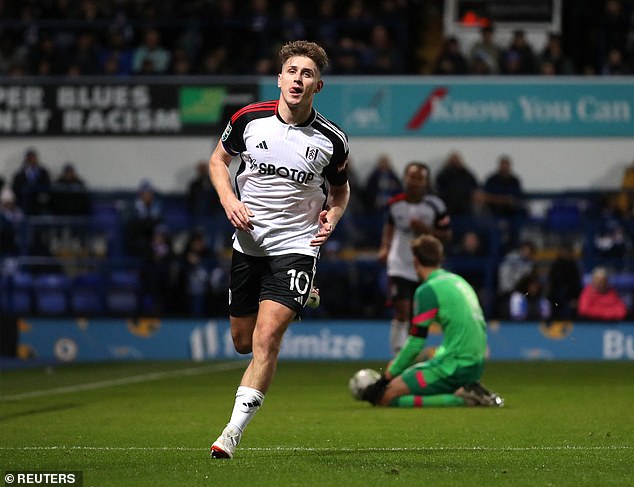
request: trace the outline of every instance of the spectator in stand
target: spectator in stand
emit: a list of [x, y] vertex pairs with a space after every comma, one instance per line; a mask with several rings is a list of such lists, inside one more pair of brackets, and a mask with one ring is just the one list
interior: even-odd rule
[[144, 71], [157, 74], [166, 73], [168, 69], [170, 61], [170, 52], [161, 45], [161, 34], [156, 28], [150, 28], [145, 31], [143, 43], [133, 51], [133, 71], [140, 74]]
[[382, 154], [379, 157], [373, 170], [370, 174], [366, 183], [365, 191], [366, 203], [366, 210], [371, 213], [378, 211], [383, 211], [391, 197], [402, 191], [402, 184], [399, 178], [395, 173], [389, 156]]
[[374, 75], [379, 75], [396, 74], [403, 71], [403, 63], [401, 50], [397, 49], [394, 45], [391, 33], [386, 26], [379, 24], [372, 27], [370, 34], [370, 43], [362, 52], [362, 63], [367, 74]]
[[627, 314], [627, 309], [625, 304], [614, 287], [609, 284], [609, 278], [606, 268], [600, 267], [596, 267], [592, 272], [591, 281], [582, 289], [579, 299], [577, 312], [580, 318], [599, 320], [604, 321], [624, 319]]
[[621, 184], [621, 189], [617, 197], [617, 205], [623, 216], [627, 219], [634, 220], [634, 161], [632, 164], [625, 168], [623, 174]]
[[18, 256], [20, 251], [19, 236], [19, 224], [24, 220], [24, 215], [21, 209], [16, 205], [15, 196], [10, 187], [6, 186], [0, 192], [0, 257]]
[[497, 170], [487, 177], [483, 187], [485, 204], [489, 211], [496, 217], [504, 218], [515, 217], [524, 213], [523, 200], [523, 191], [520, 179], [512, 170], [512, 162], [510, 156], [503, 155], [499, 158]]
[[145, 255], [141, 274], [142, 286], [146, 301], [144, 310], [158, 316], [175, 310], [175, 303], [173, 299], [172, 270], [174, 259], [171, 236], [168, 227], [163, 224], [158, 224], [154, 228], [149, 246]]
[[442, 49], [435, 61], [433, 70], [433, 74], [438, 75], [460, 75], [467, 74], [468, 70], [468, 63], [460, 48], [459, 40], [455, 36], [450, 36], [444, 40]]
[[544, 296], [543, 287], [538, 275], [532, 271], [520, 279], [510, 296], [509, 303], [509, 317], [514, 320], [548, 320], [551, 315], [551, 305], [549, 300]]
[[103, 74], [121, 76], [126, 76], [132, 74], [133, 51], [128, 46], [124, 35], [119, 29], [114, 29], [109, 32], [108, 37], [107, 46], [101, 49], [98, 57], [100, 68]]
[[536, 266], [536, 258], [537, 246], [531, 241], [525, 241], [520, 243], [518, 247], [507, 253], [503, 258], [498, 268], [498, 312], [503, 314], [505, 306], [509, 299], [511, 293], [516, 289], [519, 282], [524, 276], [535, 272]]
[[30, 50], [29, 61], [29, 74], [46, 76], [51, 75], [60, 75], [66, 73], [70, 62], [68, 53], [57, 47], [52, 37], [47, 34], [42, 34], [39, 38], [37, 44]]
[[207, 161], [201, 160], [196, 165], [196, 173], [193, 179], [189, 182], [187, 194], [188, 204], [190, 212], [195, 218], [199, 218], [212, 215], [222, 209], [218, 196], [210, 181]]
[[99, 49], [96, 43], [95, 37], [93, 33], [88, 30], [79, 34], [71, 50], [69, 68], [74, 65], [80, 75], [95, 75], [100, 74], [101, 69], [99, 63]]
[[19, 44], [17, 40], [11, 33], [5, 31], [0, 33], [0, 75], [4, 75], [8, 74], [11, 66], [17, 65], [28, 66], [28, 49], [23, 45]]
[[139, 256], [146, 255], [151, 244], [152, 238], [154, 233], [155, 227], [163, 221], [163, 209], [162, 205], [158, 199], [154, 188], [149, 180], [142, 180], [138, 188], [138, 194], [125, 220], [125, 237], [128, 255]]
[[196, 229], [190, 235], [183, 251], [178, 260], [178, 265], [176, 286], [180, 308], [189, 315], [198, 316], [204, 316], [208, 311], [208, 300], [210, 293], [210, 272], [209, 265], [212, 255], [203, 231]]
[[605, 62], [602, 66], [601, 70], [601, 74], [606, 75], [612, 75], [616, 76], [629, 74], [629, 69], [623, 59], [623, 53], [619, 49], [613, 48], [608, 51]]
[[502, 74], [513, 75], [527, 75], [536, 74], [536, 57], [532, 48], [527, 41], [524, 30], [516, 30], [513, 34], [511, 42], [509, 46], [502, 56]]
[[574, 74], [574, 68], [571, 60], [563, 53], [560, 34], [554, 33], [549, 33], [547, 39], [547, 43], [540, 55], [540, 64], [543, 74], [543, 68], [546, 63], [552, 66], [552, 74], [559, 75], [570, 75]]
[[488, 257], [488, 253], [485, 240], [477, 231], [471, 230], [467, 230], [461, 237], [459, 243], [455, 245], [451, 254], [450, 263], [451, 270], [462, 276], [474, 289], [482, 304], [488, 302], [488, 298], [485, 287], [486, 273], [485, 265], [483, 258]]
[[278, 35], [279, 40], [284, 43], [307, 37], [306, 36], [306, 28], [304, 24], [304, 20], [300, 17], [297, 4], [293, 1], [285, 1], [282, 5], [281, 10], [280, 27], [280, 31]]
[[551, 303], [552, 315], [553, 319], [571, 319], [575, 317], [579, 297], [582, 287], [581, 275], [578, 261], [575, 257], [573, 245], [569, 242], [565, 242], [559, 247], [557, 256], [552, 263], [548, 271], [547, 284], [547, 296]]
[[521, 218], [525, 213], [524, 206], [522, 185], [520, 179], [512, 170], [512, 162], [510, 156], [503, 155], [499, 158], [497, 170], [486, 178], [483, 188], [483, 199], [488, 210], [496, 220], [502, 235], [501, 239], [506, 248], [515, 247], [520, 232]]
[[334, 52], [338, 42], [338, 36], [336, 20], [335, 4], [335, 0], [323, 0], [318, 3], [318, 9], [316, 17], [316, 22], [313, 23], [313, 30], [312, 37], [328, 52]]
[[454, 151], [449, 154], [442, 167], [436, 177], [436, 188], [439, 196], [444, 200], [447, 205], [449, 213], [452, 217], [469, 215], [473, 214], [474, 204], [478, 202], [480, 193], [478, 183], [476, 177], [466, 166], [460, 154]]
[[90, 212], [90, 198], [84, 182], [77, 173], [74, 164], [68, 162], [65, 163], [59, 176], [55, 181], [52, 187], [51, 205], [53, 213], [60, 215], [88, 215]]
[[17, 205], [28, 215], [44, 214], [49, 212], [50, 200], [51, 184], [49, 172], [41, 163], [37, 152], [33, 147], [26, 150], [21, 168], [14, 174], [12, 188], [16, 198]]
[[[598, 58], [598, 65], [600, 69], [613, 64], [623, 66], [622, 60], [628, 49], [628, 38], [631, 34], [632, 25], [631, 16], [631, 5], [624, 7], [622, 0], [605, 0], [604, 5], [603, 12], [599, 21], [596, 43]], [[614, 72], [616, 71], [604, 72], [602, 74], [627, 74], [624, 72]], [[615, 62], [618, 56], [619, 62]]]
[[631, 241], [627, 231], [627, 217], [623, 215], [619, 206], [618, 194], [609, 192], [602, 195], [599, 202], [599, 205], [594, 216], [597, 223], [594, 234], [593, 243], [593, 250], [599, 258], [606, 260], [612, 260], [617, 259], [617, 262], [627, 254], [628, 249], [631, 245]]
[[178, 47], [171, 52], [170, 59], [170, 65], [168, 71], [169, 75], [183, 76], [192, 74], [191, 63], [186, 50], [182, 47]]
[[[487, 69], [487, 74], [497, 74], [499, 70], [500, 55], [502, 50], [497, 44], [494, 39], [494, 30], [493, 26], [489, 25], [481, 28], [480, 33], [480, 39], [473, 44], [470, 50], [469, 58], [471, 66], [470, 71], [473, 72], [475, 67], [482, 63]], [[481, 68], [476, 71], [482, 71]]]

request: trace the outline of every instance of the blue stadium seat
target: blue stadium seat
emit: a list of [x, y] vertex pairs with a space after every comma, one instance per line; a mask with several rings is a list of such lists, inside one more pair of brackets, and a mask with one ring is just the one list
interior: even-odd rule
[[138, 313], [140, 304], [139, 299], [141, 288], [140, 278], [137, 271], [119, 270], [115, 270], [110, 272], [108, 279], [106, 295], [106, 308], [109, 313], [117, 315], [133, 315]]
[[30, 315], [33, 311], [33, 278], [30, 273], [20, 272], [7, 277], [5, 284], [6, 293], [5, 304], [7, 315]]
[[68, 313], [68, 297], [69, 281], [68, 277], [60, 273], [54, 274], [44, 274], [36, 276], [33, 281], [33, 286], [37, 311], [42, 314], [51, 314], [56, 315]]
[[104, 293], [104, 284], [102, 276], [97, 273], [87, 273], [75, 276], [72, 282], [70, 293], [70, 299], [71, 309], [74, 314], [81, 315], [95, 315], [102, 314], [105, 309], [103, 297]]
[[555, 231], [564, 233], [577, 231], [581, 229], [582, 220], [581, 217], [581, 209], [579, 205], [576, 201], [560, 200], [554, 200], [547, 213], [547, 218], [546, 218], [548, 229]]

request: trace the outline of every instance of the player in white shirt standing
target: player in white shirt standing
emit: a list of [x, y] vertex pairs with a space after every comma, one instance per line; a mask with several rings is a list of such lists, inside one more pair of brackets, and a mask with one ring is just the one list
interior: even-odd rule
[[[211, 458], [232, 458], [244, 430], [262, 403], [275, 373], [282, 338], [288, 326], [300, 313], [309, 297], [320, 247], [327, 241], [346, 209], [350, 193], [346, 172], [349, 149], [346, 133], [313, 109], [313, 97], [324, 87], [321, 74], [329, 62], [325, 52], [319, 45], [306, 41], [294, 41], [280, 49], [281, 72], [278, 76], [279, 100], [256, 103], [243, 108], [232, 116], [209, 161], [210, 176], [227, 217], [235, 228], [230, 289], [230, 323], [235, 348], [240, 353], [254, 353], [237, 390], [233, 411], [229, 422], [211, 448]], [[235, 192], [231, 183], [228, 168], [233, 158], [239, 155], [241, 160], [235, 179]]]
[[412, 301], [415, 290], [420, 283], [415, 268], [410, 242], [416, 237], [423, 234], [433, 235], [443, 242], [447, 242], [451, 236], [449, 215], [444, 201], [430, 192], [430, 171], [427, 165], [421, 162], [411, 162], [406, 165], [404, 172], [404, 191], [388, 200], [387, 213], [378, 260], [387, 264], [387, 273], [389, 281], [389, 296], [393, 310], [393, 317], [390, 330], [390, 343], [393, 356], [397, 355], [408, 336], [412, 311]]

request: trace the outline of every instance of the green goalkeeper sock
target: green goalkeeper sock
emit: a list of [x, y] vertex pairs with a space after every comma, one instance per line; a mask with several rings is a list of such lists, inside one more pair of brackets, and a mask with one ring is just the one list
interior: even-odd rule
[[424, 396], [406, 395], [395, 398], [389, 403], [389, 406], [394, 407], [406, 408], [435, 407], [460, 407], [465, 406], [464, 399], [451, 394], [437, 394], [439, 395]]

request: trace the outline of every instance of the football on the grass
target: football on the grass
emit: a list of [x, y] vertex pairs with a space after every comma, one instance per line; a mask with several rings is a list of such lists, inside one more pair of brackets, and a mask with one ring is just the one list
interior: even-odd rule
[[380, 373], [372, 369], [361, 369], [352, 376], [349, 381], [349, 390], [355, 399], [360, 400], [363, 393], [366, 388], [380, 379]]

